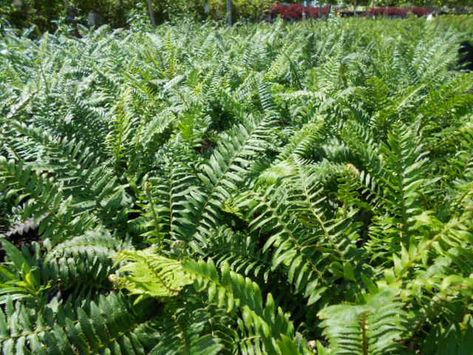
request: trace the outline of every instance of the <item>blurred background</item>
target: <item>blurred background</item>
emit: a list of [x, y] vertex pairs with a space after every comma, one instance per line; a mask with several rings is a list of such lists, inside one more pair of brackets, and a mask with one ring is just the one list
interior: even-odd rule
[[[53, 31], [62, 23], [76, 22], [85, 25], [99, 26], [105, 24], [115, 27], [125, 27], [132, 21], [141, 19], [156, 24], [168, 21], [178, 21], [184, 17], [199, 20], [224, 20], [229, 3], [231, 4], [233, 21], [257, 21], [266, 20], [279, 15], [288, 19], [297, 20], [303, 17], [304, 8], [317, 7], [330, 7], [330, 13], [337, 15], [342, 14], [349, 15], [362, 15], [371, 9], [371, 14], [386, 13], [387, 10], [379, 10], [380, 7], [404, 8], [409, 7], [425, 7], [434, 10], [438, 13], [463, 13], [471, 11], [472, 0], [343, 0], [303, 1], [286, 1], [282, 3], [271, 0], [0, 0], [0, 16], [2, 22], [18, 28], [27, 28], [33, 26], [39, 31]], [[388, 14], [403, 15], [405, 10], [390, 9]], [[378, 8], [374, 13], [372, 8]]]

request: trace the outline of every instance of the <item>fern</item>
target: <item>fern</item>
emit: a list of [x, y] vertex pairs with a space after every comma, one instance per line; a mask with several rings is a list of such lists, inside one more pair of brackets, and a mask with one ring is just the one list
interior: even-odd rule
[[163, 298], [176, 296], [186, 284], [191, 283], [191, 279], [182, 268], [180, 262], [163, 257], [157, 255], [148, 249], [147, 251], [129, 252], [124, 251], [119, 254], [117, 260], [118, 262], [127, 261], [126, 265], [122, 266], [118, 271], [123, 275], [117, 281], [118, 287], [127, 289], [133, 294], [144, 295], [157, 298]]
[[[339, 262], [349, 255], [356, 236], [349, 221], [350, 214], [345, 217], [327, 218], [327, 212], [324, 211], [323, 200], [320, 196], [321, 190], [317, 190], [314, 180], [317, 175], [309, 175], [295, 165], [292, 169], [296, 173], [291, 177], [285, 179], [279, 188], [271, 186], [261, 191], [249, 191], [243, 194], [234, 202], [239, 210], [245, 211], [244, 218], [248, 220], [250, 228], [264, 237], [263, 253], [273, 248], [272, 257], [272, 269], [283, 267], [290, 283], [294, 285], [295, 291], [307, 297], [309, 305], [319, 300], [323, 292], [326, 291], [330, 276], [324, 276], [322, 264], [333, 264], [329, 269], [336, 280], [340, 275], [352, 279], [352, 265], [347, 263], [344, 268]], [[337, 255], [344, 256], [338, 259]]]
[[74, 290], [77, 292], [86, 292], [94, 289], [107, 288], [107, 278], [114, 269], [114, 260], [116, 253], [126, 246], [126, 243], [122, 243], [107, 232], [98, 230], [85, 233], [85, 235], [76, 237], [59, 244], [46, 253], [42, 272], [45, 278], [54, 282], [56, 286], [64, 290]]
[[398, 351], [400, 345], [399, 342], [405, 329], [405, 324], [408, 316], [401, 310], [402, 304], [399, 300], [398, 291], [389, 289], [379, 291], [377, 294], [367, 296], [366, 303], [361, 305], [338, 305], [327, 307], [320, 312], [319, 317], [324, 321], [320, 324], [324, 329], [324, 333], [329, 340], [331, 349], [337, 354], [341, 353], [362, 354], [383, 354], [391, 352]]
[[[209, 302], [215, 302], [218, 306], [226, 308], [229, 313], [235, 307], [241, 309], [243, 321], [239, 323], [239, 327], [246, 329], [248, 337], [256, 336], [256, 342], [253, 346], [261, 344], [262, 350], [272, 354], [284, 351], [298, 352], [305, 351], [305, 344], [299, 344], [290, 338], [294, 335], [294, 327], [283, 312], [281, 308], [277, 308], [270, 293], [264, 302], [258, 285], [249, 279], [230, 271], [226, 266], [221, 270], [223, 275], [219, 276], [213, 262], [195, 262], [189, 261], [184, 264], [185, 269], [196, 279], [196, 286], [198, 290], [207, 290]], [[243, 347], [248, 346], [243, 339]]]
[[4, 353], [18, 352], [23, 353], [42, 351], [49, 353], [79, 352], [83, 353], [122, 352], [133, 354], [143, 354], [149, 351], [149, 327], [152, 321], [152, 314], [145, 311], [151, 309], [151, 303], [148, 307], [135, 308], [121, 296], [113, 295], [106, 297], [101, 297], [96, 301], [90, 301], [78, 306], [57, 304], [51, 303], [44, 308], [37, 310], [26, 308], [19, 304], [9, 303], [4, 311], [0, 315], [0, 345]]
[[[118, 286], [128, 289], [131, 293], [149, 297], [161, 298], [177, 296], [185, 285], [193, 281], [198, 292], [207, 291], [208, 302], [233, 314], [234, 308], [242, 311], [241, 319], [238, 323], [241, 330], [246, 337], [254, 338], [254, 341], [241, 339], [242, 352], [250, 343], [265, 352], [275, 354], [287, 349], [296, 352], [305, 349], [304, 345], [299, 344], [291, 339], [294, 333], [294, 327], [282, 310], [277, 308], [271, 295], [264, 301], [258, 285], [249, 279], [233, 272], [224, 264], [220, 275], [211, 259], [207, 262], [187, 260], [182, 263], [155, 254], [151, 251], [145, 252], [127, 252], [119, 256], [119, 261], [127, 260], [131, 261], [120, 269], [121, 276], [117, 279]], [[212, 340], [208, 339], [206, 346], [217, 347]]]
[[95, 218], [86, 214], [81, 214], [75, 209], [71, 200], [65, 198], [60, 188], [49, 178], [44, 174], [35, 173], [31, 168], [25, 167], [12, 161], [7, 161], [4, 157], [0, 157], [0, 181], [2, 185], [10, 195], [17, 195], [20, 203], [27, 203], [24, 212], [24, 218], [34, 217], [42, 220], [41, 221], [39, 232], [45, 238], [51, 239], [55, 243], [63, 240], [70, 236], [79, 235], [83, 233], [86, 229], [91, 229], [98, 224]]
[[[168, 354], [172, 353], [189, 354], [218, 354], [225, 350], [230, 350], [225, 345], [231, 346], [231, 344], [226, 344], [217, 335], [218, 331], [211, 321], [215, 316], [221, 319], [226, 316], [220, 312], [211, 312], [208, 308], [200, 307], [198, 303], [190, 306], [186, 305], [184, 306], [172, 305], [167, 309], [163, 322], [158, 326], [159, 341], [150, 352], [152, 354]], [[225, 329], [220, 329], [222, 333], [228, 331]]]
[[340, 353], [466, 353], [471, 343], [473, 150], [471, 73], [456, 68], [458, 45], [471, 34], [471, 19], [440, 17], [434, 23], [420, 19], [351, 19], [329, 18], [325, 21], [275, 22], [223, 27], [217, 24], [182, 21], [149, 29], [89, 29], [78, 25], [73, 38], [62, 24], [57, 32], [43, 35], [7, 29], [2, 23], [0, 47], [0, 283], [0, 347], [3, 353], [259, 354]]
[[202, 171], [198, 176], [203, 183], [206, 192], [198, 194], [191, 200], [192, 207], [198, 211], [195, 217], [195, 223], [190, 233], [195, 230], [198, 233], [192, 238], [196, 238], [195, 247], [200, 248], [199, 244], [205, 244], [206, 233], [216, 225], [218, 216], [218, 209], [224, 201], [230, 197], [229, 191], [234, 191], [243, 180], [245, 175], [245, 169], [248, 169], [250, 164], [257, 154], [263, 152], [266, 148], [268, 133], [271, 123], [271, 119], [264, 119], [258, 123], [249, 121], [248, 128], [242, 126], [238, 126], [233, 129], [232, 134], [223, 136], [221, 145], [214, 152], [207, 163], [201, 166]]

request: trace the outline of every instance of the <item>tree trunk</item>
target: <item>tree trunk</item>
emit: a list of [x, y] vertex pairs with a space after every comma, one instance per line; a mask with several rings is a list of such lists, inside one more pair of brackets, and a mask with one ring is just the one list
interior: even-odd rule
[[233, 22], [232, 13], [232, 0], [227, 0], [226, 3], [227, 19], [228, 25], [230, 25], [231, 26]]
[[152, 0], [146, 0], [149, 14], [150, 19], [152, 26], [156, 26], [156, 21], [154, 13], [152, 4]]

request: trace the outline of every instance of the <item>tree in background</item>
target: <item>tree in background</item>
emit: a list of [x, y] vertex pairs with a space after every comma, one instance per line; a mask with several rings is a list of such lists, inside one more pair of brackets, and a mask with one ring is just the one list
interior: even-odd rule
[[[90, 13], [94, 13], [106, 23], [114, 27], [122, 27], [126, 26], [131, 13], [142, 12], [142, 15], [149, 17], [151, 13], [151, 22], [161, 23], [180, 16], [191, 17], [199, 19], [205, 19], [210, 18], [223, 21], [226, 17], [226, 0], [196, 0], [192, 1], [186, 0], [1, 0], [0, 5], [0, 18], [15, 27], [24, 28], [36, 25], [39, 31], [54, 31], [57, 26], [56, 22], [76, 16], [84, 21]], [[459, 8], [472, 5], [471, 0], [322, 0], [321, 4], [343, 4], [353, 6], [429, 6]], [[271, 0], [233, 0], [232, 13], [235, 21], [244, 20], [258, 21], [264, 18], [266, 11], [277, 1]], [[284, 0], [288, 3], [302, 3], [302, 1]]]
[[5, 0], [1, 2], [0, 9], [0, 16], [5, 19], [13, 25], [21, 28], [30, 26], [34, 24], [42, 29], [51, 30], [55, 25], [50, 21], [58, 18], [58, 14], [62, 14], [64, 9], [64, 2], [61, 0], [21, 0], [5, 1]]

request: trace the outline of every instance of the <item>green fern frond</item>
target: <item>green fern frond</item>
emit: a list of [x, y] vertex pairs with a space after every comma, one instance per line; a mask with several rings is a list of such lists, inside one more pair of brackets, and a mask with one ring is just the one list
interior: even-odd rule
[[[292, 170], [294, 174], [282, 179], [279, 187], [270, 186], [260, 191], [252, 190], [243, 193], [235, 199], [234, 204], [247, 221], [253, 233], [263, 239], [264, 245], [262, 251], [271, 255], [273, 269], [283, 268], [289, 281], [294, 287], [295, 291], [307, 297], [309, 305], [317, 302], [327, 289], [330, 279], [336, 280], [340, 277], [354, 280], [352, 262], [346, 262], [354, 257], [354, 243], [357, 237], [355, 227], [350, 221], [353, 215], [349, 212], [344, 216], [338, 216], [328, 213], [322, 197], [315, 181], [320, 176], [304, 172], [304, 166], [293, 166]], [[331, 265], [328, 269], [321, 265]]]
[[200, 244], [206, 245], [205, 239], [207, 234], [216, 224], [219, 217], [219, 211], [224, 201], [230, 197], [230, 193], [238, 188], [244, 179], [247, 170], [260, 154], [266, 150], [271, 132], [272, 119], [264, 119], [255, 122], [249, 121], [246, 126], [239, 125], [223, 136], [220, 144], [206, 163], [202, 165], [199, 177], [203, 184], [205, 189], [203, 193], [195, 194], [191, 200], [192, 208], [198, 211], [196, 215], [194, 229], [197, 233], [192, 236], [196, 248]]
[[97, 301], [89, 301], [79, 306], [50, 303], [43, 309], [37, 309], [27, 308], [18, 303], [14, 304], [10, 302], [4, 311], [0, 311], [0, 347], [4, 353], [32, 353], [41, 352], [49, 354], [76, 352], [85, 354], [114, 352], [132, 354], [146, 354], [150, 349], [150, 338], [154, 331], [150, 326], [153, 317], [152, 304], [146, 305], [142, 304], [140, 309], [134, 307], [121, 295], [112, 294], [106, 297], [101, 295]]
[[153, 250], [148, 249], [143, 251], [123, 251], [118, 254], [117, 258], [117, 262], [127, 262], [119, 270], [120, 276], [114, 280], [119, 288], [125, 288], [132, 294], [160, 298], [167, 298], [175, 296], [181, 291], [184, 286], [192, 283], [192, 279], [188, 275], [182, 267], [179, 261], [174, 260], [157, 255]]
[[319, 312], [319, 317], [323, 320], [321, 324], [330, 343], [330, 350], [335, 354], [383, 354], [400, 351], [401, 346], [400, 342], [404, 333], [407, 319], [407, 315], [402, 309], [402, 304], [399, 299], [399, 291], [391, 289], [384, 289], [373, 295], [368, 295], [365, 304], [359, 305], [340, 305], [330, 306]]
[[[297, 343], [291, 340], [295, 333], [293, 325], [280, 308], [276, 308], [272, 296], [268, 295], [266, 302], [263, 301], [262, 294], [256, 283], [232, 271], [224, 265], [220, 274], [215, 265], [210, 259], [208, 262], [187, 260], [183, 263], [157, 255], [153, 250], [149, 249], [145, 251], [136, 251], [122, 252], [118, 257], [118, 261], [128, 261], [120, 270], [121, 275], [116, 281], [118, 286], [127, 290], [134, 294], [162, 299], [176, 296], [182, 291], [183, 287], [194, 282], [197, 292], [207, 291], [208, 297], [208, 302], [233, 314], [236, 308], [242, 311], [240, 326], [242, 331], [247, 332], [256, 338], [256, 344], [262, 345], [262, 350], [272, 354], [280, 352], [283, 347], [298, 351], [305, 349], [305, 345]], [[261, 343], [257, 340], [261, 337]]]
[[66, 199], [61, 188], [54, 181], [45, 174], [40, 174], [27, 167], [13, 161], [7, 161], [4, 157], [0, 157], [0, 185], [9, 194], [6, 196], [13, 196], [17, 198], [18, 203], [26, 204], [23, 215], [25, 219], [33, 217], [40, 221], [39, 231], [44, 239], [51, 239], [53, 243], [57, 243], [71, 237], [83, 234], [87, 230], [95, 228], [98, 224], [97, 220], [94, 216], [79, 212], [75, 207], [71, 198]]
[[[54, 175], [56, 181], [62, 184], [65, 197], [75, 196], [76, 206], [83, 210], [95, 212], [106, 224], [110, 223], [112, 208], [114, 214], [121, 208], [123, 220], [123, 210], [129, 207], [129, 198], [109, 167], [88, 147], [82, 143], [75, 140], [57, 139], [35, 127], [26, 125], [15, 121], [9, 121], [7, 125], [11, 127], [14, 137], [7, 146], [21, 162], [27, 166], [32, 166], [36, 170]], [[119, 222], [120, 218], [113, 217], [114, 222]]]
[[[186, 239], [189, 230], [193, 228], [192, 222], [195, 212], [187, 208], [189, 204], [187, 200], [188, 196], [199, 192], [198, 187], [198, 181], [194, 174], [193, 169], [184, 162], [176, 161], [172, 162], [166, 161], [162, 163], [163, 177], [148, 178], [144, 181], [140, 194], [136, 203], [140, 208], [141, 216], [135, 220], [131, 222], [138, 228], [142, 236], [148, 241], [162, 247], [163, 244]], [[180, 152], [184, 157], [187, 155], [186, 150], [176, 149], [176, 152]]]
[[107, 278], [114, 270], [114, 259], [116, 255], [120, 250], [125, 248], [127, 244], [118, 240], [106, 231], [87, 231], [83, 236], [79, 236], [65, 241], [57, 245], [46, 253], [44, 259], [44, 265], [41, 271], [45, 278], [53, 283], [54, 286], [64, 290], [74, 290], [82, 292], [94, 289], [107, 288]]
[[299, 344], [293, 339], [295, 332], [293, 325], [281, 308], [276, 308], [273, 298], [269, 293], [265, 303], [258, 285], [249, 279], [231, 271], [228, 267], [224, 266], [220, 275], [212, 261], [205, 262], [201, 261], [197, 262], [189, 260], [183, 263], [183, 267], [195, 280], [197, 290], [207, 291], [209, 301], [221, 307], [226, 308], [227, 312], [231, 312], [235, 309], [240, 309], [242, 313], [242, 320], [238, 326], [247, 331], [249, 336], [255, 337], [255, 343], [262, 346], [261, 351], [271, 354], [276, 354], [288, 348], [293, 353], [307, 353], [306, 344]]
[[174, 305], [168, 305], [162, 320], [156, 329], [159, 333], [158, 342], [149, 353], [158, 355], [175, 353], [184, 354], [199, 354], [203, 355], [212, 354], [217, 354], [230, 351], [232, 344], [223, 342], [217, 335], [228, 333], [228, 328], [218, 329], [220, 324], [215, 324], [214, 319], [218, 317], [220, 323], [226, 324], [222, 320], [226, 316], [221, 312], [213, 312], [207, 307], [203, 307], [198, 304], [190, 303], [184, 306]]

